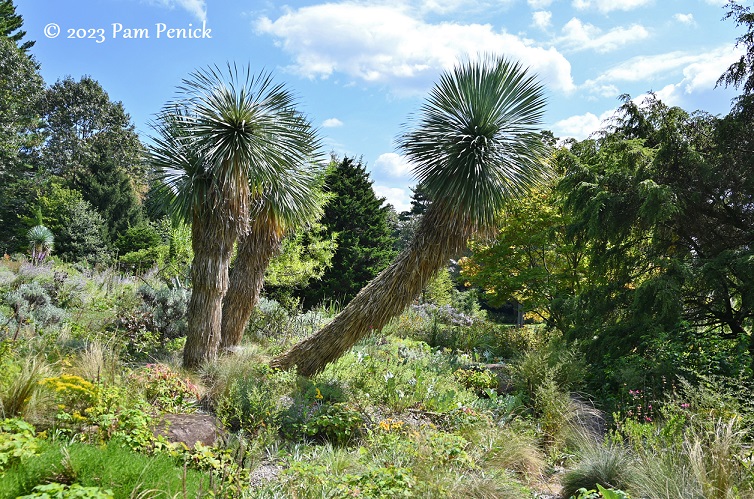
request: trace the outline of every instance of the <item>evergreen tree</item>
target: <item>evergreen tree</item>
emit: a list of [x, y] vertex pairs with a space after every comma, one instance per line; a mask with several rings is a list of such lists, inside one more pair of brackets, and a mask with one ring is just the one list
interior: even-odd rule
[[384, 200], [375, 195], [369, 175], [361, 161], [354, 158], [345, 157], [340, 161], [333, 159], [324, 182], [333, 197], [326, 207], [322, 223], [326, 228], [326, 238], [337, 232], [337, 248], [330, 267], [319, 281], [315, 281], [302, 293], [305, 307], [312, 307], [324, 301], [333, 300], [344, 303], [352, 298], [391, 261], [394, 255], [392, 232], [388, 224], [388, 206], [383, 205]]
[[[23, 24], [23, 19], [21, 15], [16, 14], [15, 7], [12, 0], [0, 0], [0, 37], [6, 37], [17, 45], [26, 34], [26, 32], [20, 29]], [[35, 44], [35, 41], [26, 41], [17, 46], [21, 51], [25, 52]]]
[[67, 187], [78, 190], [107, 223], [107, 239], [111, 244], [129, 227], [138, 223], [142, 218], [138, 192], [145, 190], [146, 176], [142, 156], [143, 148], [128, 115], [120, 102], [112, 102], [100, 84], [86, 75], [78, 83], [69, 77], [56, 83], [47, 90], [44, 110], [46, 126], [50, 136], [43, 153], [44, 164], [50, 173], [62, 177]]
[[30, 215], [38, 187], [42, 182], [37, 176], [36, 167], [37, 163], [36, 158], [39, 147], [43, 140], [39, 107], [44, 91], [44, 82], [39, 73], [37, 64], [31, 57], [24, 53], [9, 39], [0, 36], [0, 86], [0, 252], [23, 251], [26, 247], [25, 233], [30, 227], [20, 227], [19, 222], [25, 216]]

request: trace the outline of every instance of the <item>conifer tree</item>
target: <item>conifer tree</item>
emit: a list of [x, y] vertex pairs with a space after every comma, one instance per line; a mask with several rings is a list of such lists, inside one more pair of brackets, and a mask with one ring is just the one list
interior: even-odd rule
[[345, 157], [339, 161], [333, 159], [325, 178], [325, 185], [333, 197], [325, 208], [325, 213], [321, 222], [326, 228], [325, 239], [337, 232], [337, 248], [330, 267], [319, 281], [315, 281], [303, 291], [304, 305], [309, 308], [325, 301], [347, 302], [388, 264], [394, 256], [392, 231], [388, 223], [388, 207], [383, 200], [375, 195], [370, 178], [365, 166], [359, 159]]
[[82, 192], [83, 197], [107, 222], [107, 238], [111, 244], [131, 226], [136, 224], [143, 218], [138, 192], [145, 190], [145, 176], [142, 145], [129, 116], [120, 102], [112, 102], [107, 93], [97, 81], [85, 75], [79, 82], [69, 77], [55, 83], [46, 91], [44, 117], [50, 136], [43, 151], [43, 159], [49, 172], [64, 179], [66, 187]]
[[23, 20], [22, 16], [16, 13], [14, 4], [12, 0], [0, 0], [0, 36], [5, 37], [16, 43], [21, 51], [25, 52], [35, 44], [35, 41], [27, 41], [20, 43], [22, 38], [26, 35], [26, 32], [20, 29], [23, 24]]

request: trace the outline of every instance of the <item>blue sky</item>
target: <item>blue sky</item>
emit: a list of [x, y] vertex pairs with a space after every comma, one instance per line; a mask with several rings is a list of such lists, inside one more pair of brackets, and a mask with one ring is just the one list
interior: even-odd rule
[[618, 96], [625, 93], [637, 98], [653, 90], [668, 104], [719, 114], [727, 113], [734, 90], [714, 89], [717, 78], [741, 53], [734, 41], [742, 32], [731, 20], [723, 21], [725, 0], [449, 0], [293, 1], [286, 3], [258, 0], [16, 0], [17, 12], [24, 16], [27, 38], [37, 41], [32, 51], [48, 84], [69, 75], [76, 79], [88, 74], [100, 82], [113, 100], [121, 101], [145, 141], [150, 131], [148, 121], [175, 92], [175, 88], [193, 69], [229, 62], [249, 64], [254, 72], [268, 70], [298, 96], [301, 109], [320, 130], [327, 152], [363, 157], [373, 177], [375, 191], [401, 210], [408, 208], [412, 178], [393, 141], [416, 110], [439, 73], [467, 54], [494, 53], [517, 59], [538, 73], [547, 88], [549, 103], [544, 125], [559, 137], [586, 138], [619, 104]]

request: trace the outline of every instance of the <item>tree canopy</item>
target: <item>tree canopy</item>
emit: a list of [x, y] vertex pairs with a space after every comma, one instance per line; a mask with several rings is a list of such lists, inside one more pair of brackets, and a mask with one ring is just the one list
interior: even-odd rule
[[78, 82], [69, 77], [55, 83], [46, 92], [44, 108], [45, 128], [49, 136], [43, 152], [42, 159], [48, 173], [63, 179], [67, 187], [80, 191], [82, 195], [103, 218], [107, 225], [106, 237], [108, 242], [112, 243], [131, 226], [136, 224], [143, 218], [139, 196], [145, 189], [146, 176], [142, 145], [129, 116], [120, 102], [112, 102], [100, 83], [85, 75]]
[[372, 182], [364, 164], [359, 159], [345, 157], [341, 160], [333, 159], [325, 175], [325, 186], [331, 197], [324, 209], [324, 215], [321, 222], [325, 227], [324, 239], [329, 239], [333, 234], [337, 234], [337, 248], [332, 258], [332, 266], [325, 270], [322, 276], [302, 292], [305, 306], [312, 307], [324, 301], [348, 302], [362, 287], [379, 273], [390, 261], [394, 255], [392, 232], [388, 224], [388, 208], [382, 199], [377, 197], [372, 187]]
[[0, 36], [8, 39], [15, 43], [22, 52], [27, 52], [35, 43], [35, 41], [27, 40], [22, 42], [22, 39], [26, 36], [26, 32], [21, 29], [23, 22], [22, 16], [16, 13], [14, 2], [11, 0], [0, 0]]

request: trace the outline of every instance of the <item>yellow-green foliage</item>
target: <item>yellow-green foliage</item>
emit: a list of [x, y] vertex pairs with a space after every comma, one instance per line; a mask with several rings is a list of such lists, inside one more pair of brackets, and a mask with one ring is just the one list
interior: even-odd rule
[[451, 293], [453, 288], [453, 284], [449, 270], [446, 268], [439, 271], [427, 284], [422, 292], [422, 300], [426, 302], [433, 303], [440, 306], [451, 305]]
[[97, 386], [79, 376], [66, 374], [62, 374], [58, 376], [45, 378], [39, 382], [41, 386], [48, 387], [54, 394], [58, 409], [69, 413], [76, 417], [80, 417], [84, 410], [92, 404], [96, 400], [97, 394]]
[[18, 419], [5, 419], [0, 422], [0, 478], [3, 471], [14, 464], [33, 457], [37, 452], [38, 447], [34, 427], [25, 421]]
[[496, 388], [498, 385], [498, 380], [496, 375], [491, 370], [484, 368], [459, 368], [454, 373], [455, 378], [468, 388], [480, 393], [481, 393], [486, 389]]

